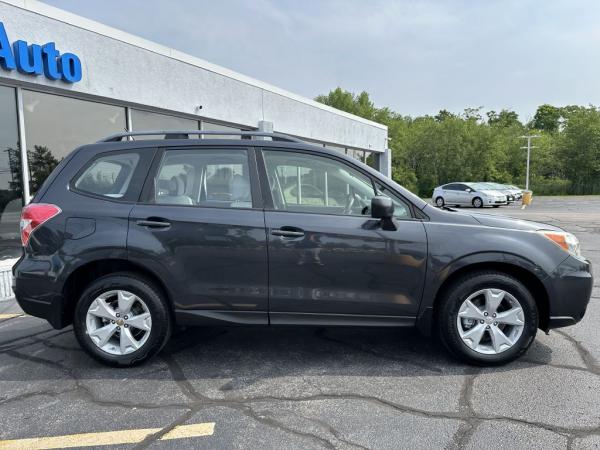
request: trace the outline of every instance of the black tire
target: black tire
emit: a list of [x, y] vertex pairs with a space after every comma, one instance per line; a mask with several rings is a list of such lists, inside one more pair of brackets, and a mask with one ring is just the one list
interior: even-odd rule
[[[169, 305], [162, 291], [150, 280], [135, 273], [121, 272], [102, 277], [90, 284], [82, 294], [76, 306], [73, 323], [75, 335], [82, 348], [93, 358], [106, 365], [120, 367], [126, 367], [140, 364], [157, 354], [167, 342], [170, 337], [173, 326]], [[86, 320], [87, 312], [91, 304], [100, 294], [113, 290], [126, 290], [136, 295], [146, 304], [151, 316], [152, 324], [149, 337], [139, 349], [124, 355], [115, 355], [105, 352], [94, 343], [86, 331]]]
[[[436, 311], [436, 321], [438, 325], [439, 336], [443, 344], [453, 356], [469, 364], [481, 366], [493, 366], [506, 364], [523, 355], [534, 341], [538, 326], [538, 313], [535, 301], [528, 289], [517, 279], [505, 273], [493, 271], [479, 271], [470, 273], [454, 282], [442, 295]], [[497, 354], [486, 354], [475, 351], [465, 344], [459, 334], [457, 323], [458, 312], [463, 302], [473, 293], [486, 288], [502, 289], [516, 298], [523, 310], [525, 322], [522, 333], [513, 346]]]
[[435, 199], [435, 202], [436, 206], [441, 207], [443, 207], [445, 205], [445, 201], [444, 201], [443, 197], [439, 196]]
[[473, 207], [478, 208], [482, 208], [483, 206], [483, 200], [479, 197], [475, 197], [472, 201], [472, 203]]

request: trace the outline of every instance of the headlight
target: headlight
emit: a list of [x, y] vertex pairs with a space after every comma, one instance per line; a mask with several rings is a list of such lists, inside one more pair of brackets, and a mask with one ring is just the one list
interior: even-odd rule
[[539, 233], [547, 238], [567, 252], [575, 256], [581, 257], [579, 240], [573, 234], [566, 232], [561, 232], [546, 230], [538, 230], [538, 234]]

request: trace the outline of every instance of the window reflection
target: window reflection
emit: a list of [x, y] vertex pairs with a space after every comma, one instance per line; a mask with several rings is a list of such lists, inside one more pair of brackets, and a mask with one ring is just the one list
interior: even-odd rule
[[[220, 131], [239, 132], [240, 130], [239, 128], [235, 128], [213, 123], [202, 121], [202, 131]], [[203, 137], [206, 139], [239, 139], [242, 137], [238, 135], [207, 135]]]
[[[175, 130], [179, 131], [186, 130], [199, 130], [199, 122], [195, 120], [145, 111], [132, 109], [130, 113], [133, 131]], [[140, 140], [163, 138], [163, 136], [136, 136], [135, 139]], [[198, 139], [199, 136], [190, 135], [189, 139]]]
[[30, 188], [32, 194], [36, 192], [47, 177], [61, 160], [73, 150], [81, 145], [95, 142], [109, 135], [126, 130], [125, 109], [120, 107], [76, 99], [38, 92], [23, 90], [23, 101], [28, 160], [30, 176]]
[[361, 150], [349, 149], [347, 149], [346, 154], [349, 156], [362, 162], [364, 162], [364, 154], [365, 152]]
[[19, 257], [21, 253], [21, 247], [19, 233], [19, 226], [20, 212], [22, 205], [22, 179], [16, 103], [16, 94], [13, 88], [0, 86], [0, 259], [7, 259]]

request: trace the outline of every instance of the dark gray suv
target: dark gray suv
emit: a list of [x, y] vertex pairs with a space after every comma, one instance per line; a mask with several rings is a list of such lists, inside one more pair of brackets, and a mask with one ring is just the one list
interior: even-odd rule
[[[57, 167], [22, 213], [21, 228], [24, 253], [14, 268], [15, 291], [18, 302], [26, 313], [47, 319], [55, 329], [72, 325], [82, 347], [93, 357], [106, 364], [126, 366], [142, 362], [162, 349], [175, 326], [216, 324], [417, 327], [424, 335], [436, 334], [452, 354], [471, 364], [490, 365], [506, 363], [526, 352], [538, 331], [575, 324], [585, 313], [593, 285], [590, 262], [581, 257], [576, 237], [550, 225], [481, 214], [469, 214], [433, 207], [373, 169], [342, 154], [276, 134], [242, 132], [228, 139], [215, 139], [210, 132], [172, 132], [125, 133], [76, 149]], [[141, 134], [156, 135], [152, 140], [124, 140]]]

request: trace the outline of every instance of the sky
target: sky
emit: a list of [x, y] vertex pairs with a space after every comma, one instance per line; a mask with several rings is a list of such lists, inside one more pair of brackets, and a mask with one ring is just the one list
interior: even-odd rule
[[538, 105], [548, 103], [558, 106], [569, 104], [600, 105], [600, 1], [594, 0], [307, 0], [86, 0], [44, 0], [49, 4], [182, 51], [309, 98], [326, 93], [339, 86], [352, 92], [367, 91], [378, 107], [386, 106], [404, 115], [436, 114], [442, 108], [458, 114], [468, 107], [483, 107], [483, 111], [507, 109], [515, 110], [523, 121], [531, 119]]

